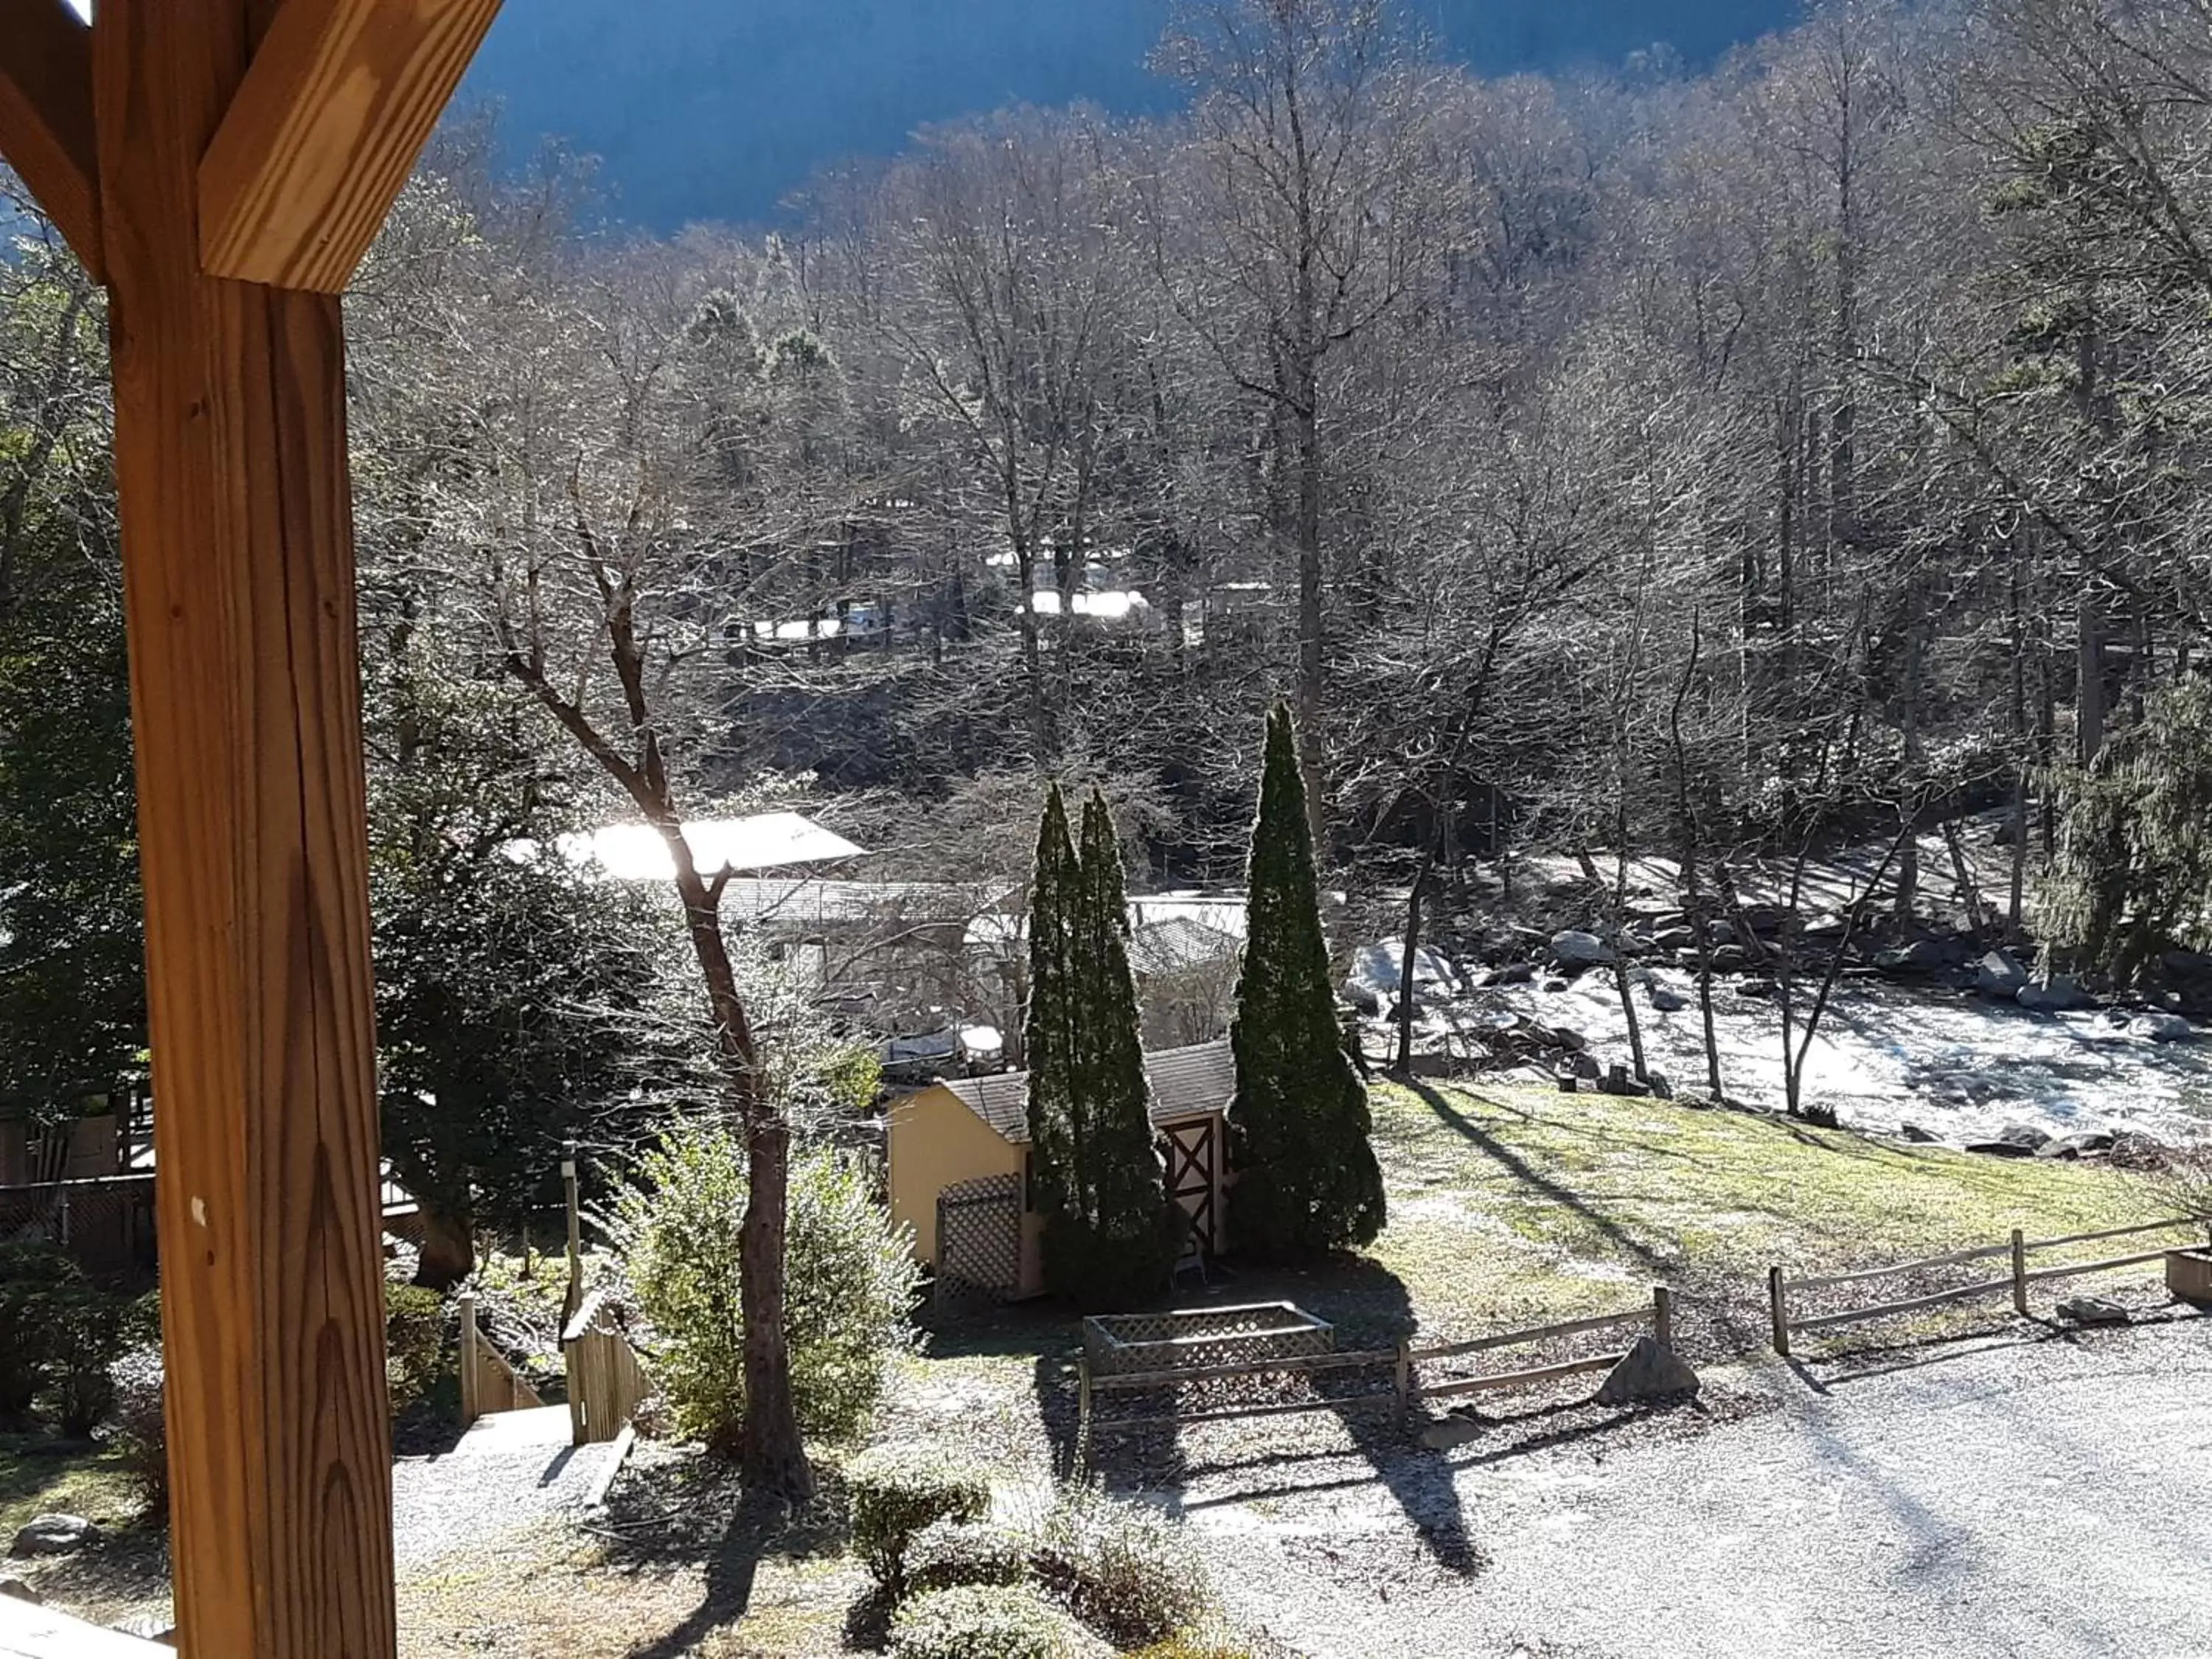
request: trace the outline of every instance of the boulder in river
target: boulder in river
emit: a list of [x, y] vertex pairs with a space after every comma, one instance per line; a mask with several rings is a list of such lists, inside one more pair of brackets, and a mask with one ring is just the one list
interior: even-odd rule
[[2110, 1152], [2117, 1138], [2108, 1131], [2091, 1131], [2073, 1133], [2052, 1139], [2036, 1150], [2038, 1158], [2073, 1161], [2083, 1156]]
[[1876, 951], [1872, 964], [1878, 971], [1890, 975], [1905, 976], [1935, 974], [1948, 965], [1950, 953], [1942, 941], [1924, 938]]
[[1482, 976], [1480, 982], [1485, 987], [1514, 986], [1528, 983], [1535, 978], [1536, 964], [1529, 962], [1516, 962], [1502, 964], [1491, 969]]
[[2004, 1140], [1979, 1140], [1966, 1143], [1963, 1149], [1966, 1152], [2000, 1158], [2027, 1158], [2036, 1156], [2034, 1149]]
[[2002, 1128], [1996, 1139], [2010, 1145], [2024, 1148], [2032, 1153], [2049, 1144], [2053, 1138], [2048, 1132], [2033, 1125], [2012, 1124]]
[[1565, 929], [1553, 935], [1548, 944], [1553, 960], [1562, 968], [1585, 968], [1612, 963], [1615, 957], [1612, 948], [1593, 933], [1577, 929]]
[[1982, 957], [1975, 965], [1974, 989], [1985, 994], [2016, 1000], [2019, 992], [2031, 983], [2031, 976], [2027, 968], [2005, 950], [1993, 949]]
[[2032, 1012], [2053, 1012], [2080, 1011], [2094, 1006], [2095, 999], [2069, 976], [2058, 975], [2048, 986], [2026, 985], [2018, 989], [2014, 999], [2019, 1006]]
[[2176, 1013], [2153, 1011], [2137, 1015], [2129, 1024], [2130, 1034], [2156, 1042], [2192, 1042], [2196, 1035], [2195, 1028], [2189, 1021]]

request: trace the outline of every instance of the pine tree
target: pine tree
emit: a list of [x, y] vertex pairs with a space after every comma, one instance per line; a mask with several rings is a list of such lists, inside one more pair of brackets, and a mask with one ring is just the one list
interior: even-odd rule
[[1072, 949], [1080, 873], [1061, 792], [1055, 783], [1048, 793], [1040, 826], [1029, 905], [1029, 995], [1024, 1026], [1028, 1080], [1027, 1110], [1035, 1206], [1048, 1216], [1069, 1208], [1084, 1127], [1075, 1091], [1077, 1006]]
[[1071, 1201], [1046, 1222], [1046, 1278], [1054, 1290], [1093, 1306], [1122, 1304], [1143, 1298], [1164, 1286], [1173, 1249], [1163, 1172], [1154, 1148], [1139, 1006], [1128, 955], [1129, 926], [1118, 834], [1103, 797], [1094, 791], [1084, 811], [1079, 849], [1079, 901], [1074, 908], [1071, 960], [1076, 1010], [1074, 1087], [1086, 1133], [1075, 1155]]
[[1344, 1049], [1333, 996], [1295, 730], [1288, 707], [1279, 703], [1268, 718], [1262, 783], [1248, 875], [1247, 938], [1231, 1031], [1237, 1090], [1230, 1113], [1231, 1153], [1237, 1173], [1235, 1228], [1244, 1248], [1264, 1259], [1294, 1260], [1372, 1240], [1385, 1222], [1382, 1175], [1369, 1142], [1370, 1119], [1365, 1091]]

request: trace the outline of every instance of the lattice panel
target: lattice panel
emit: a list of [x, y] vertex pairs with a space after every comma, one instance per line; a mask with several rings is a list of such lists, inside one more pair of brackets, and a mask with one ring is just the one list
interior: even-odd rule
[[1334, 1345], [1333, 1328], [1288, 1303], [1119, 1316], [1095, 1316], [1085, 1320], [1085, 1346], [1095, 1375], [1206, 1369], [1218, 1366], [1260, 1363], [1330, 1352]]
[[940, 1312], [965, 1303], [1004, 1301], [1018, 1294], [1020, 1287], [1021, 1187], [1018, 1175], [1008, 1174], [951, 1185], [942, 1189], [938, 1198], [936, 1302]]

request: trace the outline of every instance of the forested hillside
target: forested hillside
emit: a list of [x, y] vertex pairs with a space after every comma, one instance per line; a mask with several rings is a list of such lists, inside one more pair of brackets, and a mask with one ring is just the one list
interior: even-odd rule
[[[507, 178], [481, 125], [448, 130], [404, 196], [348, 302], [373, 766], [416, 763], [423, 727], [392, 689], [465, 709], [512, 749], [453, 785], [481, 837], [630, 806], [567, 738], [611, 732], [699, 803], [811, 787], [811, 810], [880, 852], [876, 874], [951, 883], [1022, 879], [1044, 776], [1104, 779], [1146, 850], [1138, 886], [1236, 879], [1253, 808], [1263, 710], [1291, 698], [1325, 864], [1357, 900], [1482, 905], [1438, 872], [1507, 850], [1657, 850], [1707, 872], [1731, 853], [1881, 840], [1966, 805], [2021, 808], [2010, 909], [2060, 853], [2081, 903], [2056, 911], [2081, 940], [2190, 941], [2203, 927], [2203, 698], [2161, 694], [2201, 665], [2209, 515], [2200, 480], [2212, 322], [2212, 42], [2195, 1], [1992, 0], [1941, 8], [1843, 0], [1694, 79], [1485, 80], [1413, 55], [1382, 13], [1354, 0], [1196, 11], [1162, 46], [1188, 109], [1150, 122], [1025, 108], [927, 131], [898, 157], [818, 179], [804, 230], [775, 239], [583, 234], [583, 184], [559, 166]], [[116, 826], [87, 806], [65, 834], [21, 823], [78, 786], [21, 734], [88, 725], [70, 762], [119, 789], [117, 613], [96, 291], [35, 240], [0, 270], [6, 422], [0, 459], [0, 834], [96, 893], [71, 926], [129, 915], [127, 876], [85, 854]], [[2147, 765], [2164, 781], [2154, 831], [2134, 836], [2124, 791]], [[31, 944], [13, 856], [0, 896], [14, 973]], [[1918, 872], [1907, 837], [1884, 906], [1910, 915]], [[496, 811], [471, 776], [537, 780]], [[2167, 894], [2148, 921], [2129, 885], [2154, 866]], [[2069, 845], [2054, 803], [2104, 801]], [[108, 1051], [133, 1012], [118, 991], [96, 1035]]]
[[[1170, 12], [1170, 0], [1105, 0], [1051, 6], [1024, 0], [652, 0], [623, 9], [621, 27], [610, 30], [605, 0], [534, 0], [503, 11], [473, 66], [462, 97], [500, 105], [510, 154], [526, 154], [548, 135], [599, 158], [615, 217], [667, 230], [694, 221], [768, 222], [786, 194], [824, 158], [889, 153], [918, 125], [1004, 104], [1090, 102], [1123, 113], [1164, 112], [1179, 103], [1175, 88], [1147, 74], [1144, 59]], [[1492, 73], [1615, 67], [1656, 47], [1702, 68], [1727, 49], [1796, 17], [1790, 0], [1675, 0], [1658, 9], [1634, 0], [1422, 0], [1408, 10], [1447, 54]]]

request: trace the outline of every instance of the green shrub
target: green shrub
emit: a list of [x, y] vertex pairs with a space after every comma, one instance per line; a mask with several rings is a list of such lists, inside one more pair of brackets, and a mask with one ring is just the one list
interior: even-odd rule
[[1176, 1528], [1157, 1512], [1110, 1498], [1093, 1488], [1072, 1487], [1065, 1491], [1046, 1525], [1038, 1555], [1039, 1575], [1088, 1624], [1125, 1648], [1161, 1642], [1202, 1624], [1216, 1605], [1204, 1569]]
[[119, 1358], [111, 1370], [114, 1395], [110, 1443], [120, 1455], [119, 1462], [147, 1516], [165, 1520], [168, 1506], [168, 1470], [165, 1409], [165, 1368], [158, 1339], [153, 1344], [134, 1346]]
[[[617, 1194], [614, 1231], [654, 1339], [654, 1375], [682, 1433], [696, 1436], [718, 1452], [733, 1450], [744, 1420], [743, 1317], [740, 1298], [741, 1227], [747, 1196], [743, 1142], [725, 1128], [686, 1126], [640, 1160], [635, 1179]], [[866, 1176], [849, 1159], [824, 1151], [799, 1157], [791, 1173], [787, 1236], [787, 1319], [795, 1406], [802, 1430], [815, 1436], [848, 1435], [864, 1425], [880, 1397], [885, 1359], [914, 1340], [908, 1319], [919, 1282], [907, 1239], [873, 1200]]]
[[19, 1421], [27, 1417], [46, 1381], [56, 1296], [64, 1288], [82, 1283], [82, 1273], [61, 1250], [42, 1242], [0, 1243], [0, 1420]]
[[88, 1436], [106, 1419], [113, 1398], [108, 1368], [124, 1346], [128, 1301], [88, 1281], [76, 1264], [56, 1246], [42, 1243], [25, 1242], [0, 1245], [0, 1418], [21, 1420], [42, 1397], [62, 1432], [76, 1438]]
[[423, 1397], [434, 1386], [443, 1365], [447, 1316], [444, 1300], [437, 1291], [424, 1287], [386, 1282], [386, 1368], [391, 1410], [395, 1416]]
[[1026, 1587], [978, 1585], [939, 1590], [916, 1596], [902, 1607], [893, 1620], [888, 1651], [896, 1659], [1091, 1659], [1111, 1652], [1066, 1612]]
[[844, 1471], [851, 1502], [853, 1547], [881, 1583], [900, 1584], [908, 1542], [922, 1529], [939, 1521], [978, 1522], [987, 1516], [992, 1498], [988, 1477], [981, 1471], [925, 1448], [896, 1445], [877, 1448], [857, 1457]]
[[64, 1436], [83, 1439], [107, 1420], [114, 1404], [115, 1390], [110, 1370], [125, 1346], [125, 1325], [130, 1301], [91, 1285], [80, 1282], [58, 1286], [47, 1298], [48, 1318], [43, 1342], [51, 1414]]
[[1006, 1585], [1020, 1583], [1028, 1574], [1030, 1548], [1028, 1540], [1018, 1531], [986, 1522], [942, 1520], [928, 1524], [911, 1537], [902, 1556], [902, 1581], [908, 1590], [921, 1592], [981, 1584]]

